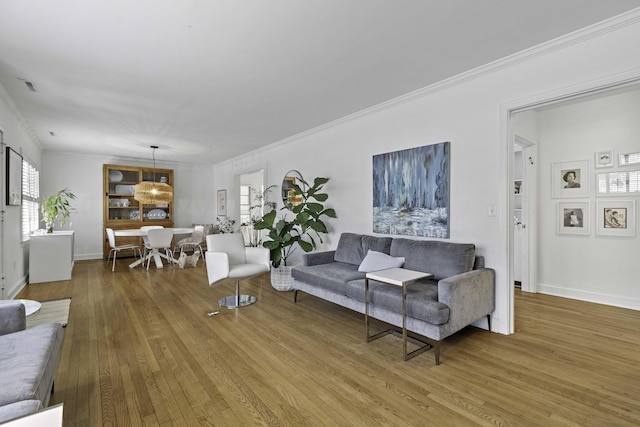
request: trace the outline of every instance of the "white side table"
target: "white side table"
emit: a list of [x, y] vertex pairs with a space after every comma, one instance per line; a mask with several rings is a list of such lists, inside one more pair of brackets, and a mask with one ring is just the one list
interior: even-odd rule
[[17, 299], [15, 300], [0, 300], [0, 304], [5, 304], [14, 302], [18, 302], [22, 303], [25, 307], [26, 317], [30, 316], [38, 312], [41, 308], [41, 303], [37, 301], [24, 299]]
[[[395, 331], [391, 330], [384, 331], [370, 336], [369, 327], [369, 301], [368, 296], [369, 280], [374, 280], [383, 284], [402, 287], [402, 330], [403, 342], [404, 360], [406, 361], [432, 347], [430, 343], [419, 342], [424, 345], [411, 352], [407, 353], [407, 340], [406, 317], [406, 286], [420, 279], [431, 277], [432, 274], [400, 268], [393, 268], [367, 273], [365, 277], [365, 315], [366, 335], [367, 343]], [[439, 362], [436, 355], [436, 365]]]

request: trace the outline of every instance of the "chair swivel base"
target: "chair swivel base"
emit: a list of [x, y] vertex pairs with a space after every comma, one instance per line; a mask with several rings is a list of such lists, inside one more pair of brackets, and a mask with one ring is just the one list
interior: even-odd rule
[[223, 298], [218, 301], [218, 303], [221, 307], [228, 308], [235, 308], [247, 306], [252, 304], [256, 302], [256, 297], [249, 295], [232, 295]]

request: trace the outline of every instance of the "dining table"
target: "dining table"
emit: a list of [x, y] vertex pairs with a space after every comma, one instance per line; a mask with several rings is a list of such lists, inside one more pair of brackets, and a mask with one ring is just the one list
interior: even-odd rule
[[[138, 259], [130, 264], [129, 265], [130, 268], [134, 268], [148, 260], [149, 258], [153, 257], [157, 268], [163, 268], [162, 257], [173, 263], [178, 263], [178, 260], [170, 257], [157, 251], [151, 252], [143, 259]], [[117, 237], [143, 237], [147, 235], [148, 230], [139, 228], [135, 229], [126, 229], [114, 230], [114, 235]], [[174, 236], [177, 235], [193, 234], [193, 228], [181, 228], [172, 228]]]

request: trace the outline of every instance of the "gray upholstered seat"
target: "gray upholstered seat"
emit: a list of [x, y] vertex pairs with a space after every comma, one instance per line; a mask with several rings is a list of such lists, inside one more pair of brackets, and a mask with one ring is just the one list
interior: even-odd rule
[[59, 323], [45, 323], [26, 329], [25, 306], [18, 302], [0, 305], [0, 408], [0, 420], [6, 420], [25, 415], [48, 405], [64, 336], [63, 329]]

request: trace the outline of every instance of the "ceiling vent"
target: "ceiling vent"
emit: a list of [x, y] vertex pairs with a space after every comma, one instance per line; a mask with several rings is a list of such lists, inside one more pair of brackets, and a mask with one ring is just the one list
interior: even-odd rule
[[25, 85], [27, 86], [30, 91], [35, 92], [36, 92], [35, 86], [34, 86], [32, 82], [28, 81], [25, 81]]

